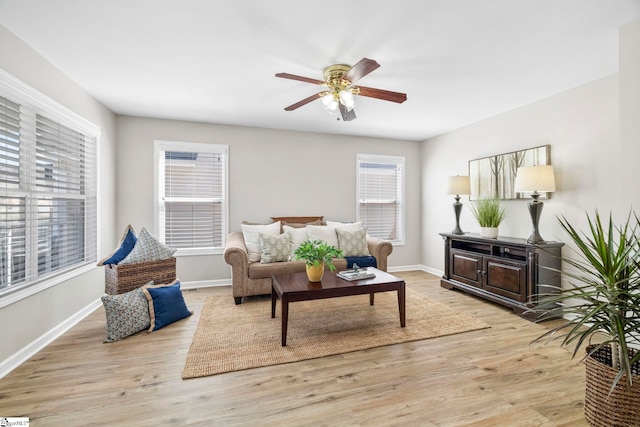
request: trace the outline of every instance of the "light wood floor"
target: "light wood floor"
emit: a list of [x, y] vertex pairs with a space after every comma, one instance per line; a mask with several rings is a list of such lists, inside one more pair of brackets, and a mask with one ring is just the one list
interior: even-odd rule
[[[482, 319], [491, 325], [489, 329], [278, 366], [261, 368], [184, 381], [181, 375], [189, 345], [199, 319], [199, 313], [207, 295], [229, 294], [229, 304], [234, 304], [228, 287], [185, 291], [187, 306], [196, 312], [193, 316], [152, 334], [141, 333], [116, 343], [103, 344], [105, 322], [102, 307], [0, 381], [0, 416], [24, 416], [30, 418], [31, 426], [96, 426], [111, 425], [134, 426], [186, 425], [319, 426], [411, 425], [428, 426], [583, 426], [584, 366], [570, 357], [570, 353], [554, 344], [529, 346], [529, 342], [549, 326], [533, 324], [520, 318], [507, 309], [460, 292], [440, 289], [438, 277], [422, 272], [395, 273], [404, 278], [408, 286], [432, 298]], [[235, 319], [219, 319], [231, 323]]]

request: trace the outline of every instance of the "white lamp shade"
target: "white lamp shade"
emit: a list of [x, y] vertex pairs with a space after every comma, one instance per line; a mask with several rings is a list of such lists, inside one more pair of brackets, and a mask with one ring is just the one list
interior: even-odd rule
[[515, 182], [515, 192], [532, 192], [536, 191], [541, 192], [552, 192], [556, 191], [555, 179], [553, 167], [550, 165], [540, 165], [538, 166], [518, 167]]
[[470, 195], [470, 180], [469, 176], [450, 176], [448, 179], [447, 194], [454, 195]]

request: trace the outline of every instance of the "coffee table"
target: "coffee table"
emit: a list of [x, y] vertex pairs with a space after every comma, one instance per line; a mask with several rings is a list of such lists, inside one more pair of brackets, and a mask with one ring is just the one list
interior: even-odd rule
[[272, 276], [272, 287], [271, 300], [272, 304], [271, 317], [275, 319], [276, 300], [281, 298], [282, 314], [282, 346], [286, 346], [289, 304], [291, 302], [312, 300], [366, 294], [370, 295], [370, 305], [374, 305], [374, 294], [378, 292], [397, 291], [399, 314], [401, 327], [405, 327], [405, 284], [404, 280], [383, 271], [369, 267], [365, 270], [375, 272], [375, 278], [353, 281], [349, 281], [339, 278], [335, 272], [325, 271], [322, 281], [315, 283], [309, 281], [305, 272], [286, 274], [277, 274]]

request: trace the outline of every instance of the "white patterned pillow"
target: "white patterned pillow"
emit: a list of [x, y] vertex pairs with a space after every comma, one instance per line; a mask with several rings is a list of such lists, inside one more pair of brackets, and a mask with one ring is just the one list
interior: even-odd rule
[[290, 238], [290, 245], [291, 253], [293, 253], [303, 242], [307, 240], [307, 230], [304, 228], [297, 228], [286, 225], [283, 226], [284, 231]]
[[364, 256], [370, 255], [367, 244], [366, 237], [366, 231], [363, 227], [359, 230], [351, 231], [340, 228], [336, 228], [340, 249], [343, 251], [345, 257]]
[[336, 233], [336, 228], [327, 226], [319, 226], [309, 225], [306, 227], [308, 238], [311, 240], [320, 240], [325, 242], [329, 245], [334, 246], [337, 248], [339, 247], [338, 241]]
[[279, 221], [273, 223], [264, 225], [258, 224], [241, 224], [241, 227], [248, 254], [249, 262], [259, 262], [261, 258], [261, 246], [259, 233], [262, 233], [274, 235], [279, 235], [281, 224]]
[[[150, 327], [150, 319], [148, 302], [143, 293], [142, 288], [138, 288], [128, 292], [117, 295], [103, 295], [101, 299], [105, 309], [106, 319], [106, 334], [105, 343], [118, 341]], [[147, 286], [153, 285], [153, 280], [146, 285]]]
[[132, 250], [119, 264], [128, 264], [152, 261], [160, 260], [170, 258], [175, 253], [176, 249], [170, 248], [155, 238], [143, 227], [136, 243]]
[[289, 234], [272, 235], [267, 233], [259, 233], [261, 244], [261, 263], [271, 263], [284, 261], [288, 261], [291, 254], [291, 246]]

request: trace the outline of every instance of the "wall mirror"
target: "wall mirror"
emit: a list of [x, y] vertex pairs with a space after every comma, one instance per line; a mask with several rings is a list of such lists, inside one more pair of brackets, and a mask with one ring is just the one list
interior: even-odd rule
[[[502, 200], [529, 198], [529, 194], [515, 193], [514, 188], [517, 167], [544, 165], [550, 164], [550, 145], [542, 146], [511, 152], [469, 161], [469, 172], [471, 188], [470, 200], [476, 200], [480, 198], [497, 198]], [[541, 192], [540, 198], [547, 198], [549, 193]]]

